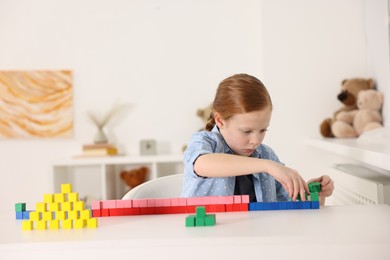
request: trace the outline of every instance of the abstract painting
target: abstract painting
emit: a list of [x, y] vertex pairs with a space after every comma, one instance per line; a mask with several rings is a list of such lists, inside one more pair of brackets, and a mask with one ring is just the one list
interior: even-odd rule
[[0, 71], [0, 138], [44, 138], [71, 137], [73, 129], [73, 85], [72, 71], [66, 70], [44, 70], [22, 71], [13, 71]]

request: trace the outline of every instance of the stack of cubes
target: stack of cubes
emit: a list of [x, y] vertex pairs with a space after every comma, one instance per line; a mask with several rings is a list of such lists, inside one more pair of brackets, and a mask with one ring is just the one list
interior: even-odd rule
[[311, 182], [313, 183], [309, 183], [308, 186], [310, 193], [310, 200], [313, 206], [319, 208], [320, 204], [319, 199], [319, 193], [321, 190], [321, 186], [320, 182]]
[[285, 210], [308, 209], [320, 209], [319, 194], [321, 190], [321, 184], [318, 182], [313, 182], [308, 184], [308, 186], [310, 193], [310, 201], [307, 195], [306, 197], [306, 201], [301, 201], [301, 198], [298, 193], [297, 201], [277, 202], [255, 202], [249, 203], [249, 211], [275, 210]]
[[16, 219], [29, 219], [29, 217], [30, 211], [27, 211], [26, 208], [26, 203], [16, 203], [15, 205]]
[[203, 206], [198, 206], [200, 207], [196, 207], [196, 215], [190, 215], [186, 217], [186, 227], [190, 227], [209, 226], [214, 226], [216, 222], [216, 219], [215, 214], [206, 214], [206, 208]]
[[[98, 225], [97, 219], [91, 217], [91, 210], [85, 209], [84, 201], [79, 201], [79, 194], [76, 192], [72, 192], [71, 184], [61, 184], [61, 193], [51, 194], [44, 194], [44, 201], [36, 203], [36, 210], [29, 212], [29, 219], [22, 222], [22, 230], [33, 230], [35, 225], [35, 230], [44, 230], [49, 229], [53, 230], [63, 228], [61, 229], [84, 228], [86, 227], [91, 228], [96, 228]], [[16, 208], [21, 207], [16, 204]]]
[[92, 201], [92, 213], [94, 217], [102, 217], [119, 216], [136, 215], [167, 214], [195, 213], [196, 207], [199, 206], [204, 206], [208, 212], [221, 212], [244, 211], [248, 211], [249, 195], [237, 195], [233, 196], [212, 196], [204, 197], [182, 198], [155, 198], [145, 199], [123, 200], [112, 200]]

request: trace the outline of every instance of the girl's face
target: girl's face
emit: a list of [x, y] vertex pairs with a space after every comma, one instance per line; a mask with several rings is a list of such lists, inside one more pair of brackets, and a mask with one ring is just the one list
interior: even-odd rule
[[244, 156], [250, 156], [254, 151], [262, 142], [265, 136], [265, 134], [270, 123], [271, 117], [272, 112], [270, 107], [269, 107], [260, 111], [255, 111], [247, 113], [241, 114], [237, 114], [233, 116], [226, 120], [222, 119], [219, 113], [215, 112], [215, 119], [216, 123], [219, 128], [221, 134], [228, 145], [233, 151], [236, 154]]

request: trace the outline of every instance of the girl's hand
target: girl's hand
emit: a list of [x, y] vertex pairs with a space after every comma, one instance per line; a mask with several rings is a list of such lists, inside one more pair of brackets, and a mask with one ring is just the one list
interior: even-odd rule
[[307, 200], [305, 194], [310, 194], [309, 190], [307, 185], [303, 179], [296, 170], [286, 167], [278, 163], [269, 160], [271, 166], [270, 170], [267, 172], [271, 175], [278, 181], [279, 181], [288, 193], [294, 202], [295, 201], [299, 193], [302, 200], [303, 201]]
[[313, 182], [320, 182], [321, 184], [321, 192], [319, 192], [319, 196], [322, 197], [327, 197], [331, 196], [334, 190], [334, 183], [332, 179], [329, 176], [325, 175], [320, 177], [312, 179], [307, 182], [307, 184]]

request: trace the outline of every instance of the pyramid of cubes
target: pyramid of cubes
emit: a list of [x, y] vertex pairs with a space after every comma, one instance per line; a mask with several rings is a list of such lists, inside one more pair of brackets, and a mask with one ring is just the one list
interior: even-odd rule
[[19, 203], [15, 204], [16, 218], [18, 219], [22, 219], [22, 230], [44, 230], [49, 229], [53, 230], [60, 229], [70, 229], [74, 228], [78, 229], [83, 228], [97, 228], [98, 224], [97, 218], [92, 218], [91, 210], [85, 209], [84, 201], [79, 201], [79, 194], [76, 192], [72, 192], [72, 188], [71, 184], [61, 184], [61, 193], [49, 194], [44, 194], [43, 201], [41, 202], [37, 202], [35, 211], [26, 211], [26, 203]]

